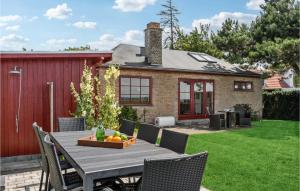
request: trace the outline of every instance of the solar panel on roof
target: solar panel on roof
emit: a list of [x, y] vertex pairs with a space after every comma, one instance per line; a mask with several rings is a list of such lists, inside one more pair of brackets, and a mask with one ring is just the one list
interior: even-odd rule
[[212, 62], [216, 63], [216, 60], [213, 59], [207, 55], [204, 54], [194, 53], [189, 52], [188, 54], [195, 59], [200, 62]]

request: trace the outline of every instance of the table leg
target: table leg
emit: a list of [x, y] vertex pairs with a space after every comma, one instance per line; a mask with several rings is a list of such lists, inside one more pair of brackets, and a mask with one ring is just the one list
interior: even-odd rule
[[86, 191], [93, 191], [93, 179], [90, 177], [88, 176], [84, 178], [83, 181], [83, 190]]

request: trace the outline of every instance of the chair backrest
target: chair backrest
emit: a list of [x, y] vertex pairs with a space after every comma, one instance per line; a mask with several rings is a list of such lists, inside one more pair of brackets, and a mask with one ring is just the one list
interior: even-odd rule
[[185, 151], [185, 149], [187, 142], [188, 138], [188, 134], [181, 133], [164, 129], [162, 132], [162, 134], [160, 144], [161, 147], [167, 148], [178, 153], [182, 153], [182, 155]]
[[212, 114], [209, 107], [207, 105], [206, 110], [207, 114], [210, 115]]
[[144, 165], [144, 169], [142, 178], [141, 189], [143, 191], [169, 190], [170, 191], [177, 190], [200, 191], [201, 182], [203, 175], [208, 155], [207, 151], [202, 153], [173, 159], [151, 160], [145, 160]]
[[85, 120], [84, 118], [80, 118], [66, 117], [67, 118], [63, 117], [65, 118], [58, 118], [59, 130], [60, 131], [81, 131], [85, 130]]
[[244, 117], [245, 115], [245, 109], [242, 107], [238, 105], [236, 105], [234, 106], [234, 110], [237, 114], [238, 112], [239, 117]]
[[49, 165], [50, 173], [50, 182], [52, 187], [56, 190], [64, 190], [65, 186], [64, 187], [65, 183], [61, 172], [61, 169], [55, 146], [51, 141], [49, 135], [46, 135], [43, 142], [45, 150]]
[[150, 143], [155, 144], [158, 136], [159, 131], [159, 127], [155, 126], [156, 125], [142, 123], [138, 131], [137, 138], [140, 139], [144, 140]]
[[120, 132], [130, 136], [133, 136], [135, 127], [135, 122], [133, 121], [128, 120], [124, 119], [121, 120], [121, 125], [119, 130]]
[[42, 162], [42, 166], [41, 166], [44, 172], [45, 170], [46, 174], [49, 170], [48, 163], [45, 152], [43, 144], [43, 141], [44, 137], [48, 134], [43, 131], [42, 132], [42, 128], [38, 126], [36, 122], [35, 121], [32, 125], [32, 127], [34, 131], [37, 138], [40, 150]]

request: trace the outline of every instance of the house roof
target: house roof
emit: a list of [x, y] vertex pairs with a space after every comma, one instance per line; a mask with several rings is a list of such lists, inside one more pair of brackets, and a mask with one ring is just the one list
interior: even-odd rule
[[271, 77], [265, 80], [264, 89], [270, 89], [268, 90], [275, 89], [290, 88], [288, 84], [283, 80], [283, 76], [279, 74], [276, 74]]
[[[225, 61], [211, 56], [203, 53], [199, 53], [214, 61], [215, 62], [199, 61], [191, 56], [192, 52], [177, 50], [162, 49], [162, 65], [152, 65], [146, 62], [144, 52], [145, 52], [144, 47], [132, 45], [124, 44], [120, 44], [113, 49], [113, 56], [112, 61], [108, 62], [106, 65], [114, 64], [118, 65], [122, 68], [146, 69], [155, 70], [179, 71], [186, 72], [195, 72], [211, 74], [231, 75], [244, 76], [256, 77], [260, 77], [262, 75], [249, 71], [248, 71], [233, 65]], [[193, 54], [199, 54], [198, 52]]]
[[112, 55], [112, 51], [0, 51], [0, 55], [1, 59], [7, 58], [11, 59], [26, 58], [73, 58], [104, 58], [105, 61], [111, 60]]

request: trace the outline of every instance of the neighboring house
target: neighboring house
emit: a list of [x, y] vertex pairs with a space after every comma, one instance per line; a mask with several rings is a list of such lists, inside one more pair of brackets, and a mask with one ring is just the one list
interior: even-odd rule
[[117, 92], [120, 104], [133, 106], [147, 122], [153, 122], [154, 118], [160, 116], [174, 116], [177, 120], [194, 119], [202, 119], [208, 117], [208, 111], [212, 113], [232, 107], [236, 104], [251, 104], [253, 109], [261, 114], [262, 106], [262, 91], [263, 81], [260, 74], [244, 70], [238, 67], [232, 65], [224, 61], [203, 53], [199, 53], [175, 50], [162, 49], [162, 30], [159, 23], [151, 23], [148, 24], [145, 30], [145, 47], [131, 45], [121, 44], [113, 49], [113, 60], [99, 68], [100, 76], [103, 76], [104, 70], [111, 64], [115, 64], [119, 66], [121, 71], [120, 79], [117, 85]]
[[270, 91], [275, 90], [284, 90], [292, 88], [293, 90], [294, 86], [294, 73], [292, 69], [290, 69], [285, 72], [285, 73], [281, 75], [282, 74], [274, 74], [272, 77], [268, 78], [264, 81], [264, 85], [263, 89], [266, 90]]

